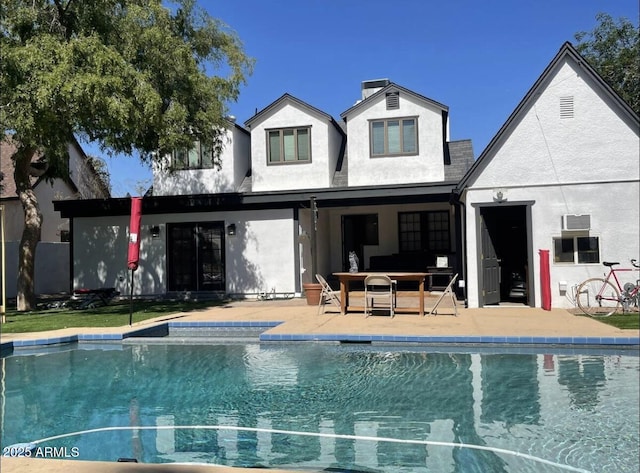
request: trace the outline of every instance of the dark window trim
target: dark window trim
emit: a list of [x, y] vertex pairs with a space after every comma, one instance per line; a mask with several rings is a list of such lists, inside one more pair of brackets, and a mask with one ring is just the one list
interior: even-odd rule
[[[398, 248], [400, 253], [424, 252], [443, 253], [449, 253], [452, 251], [451, 240], [452, 231], [451, 226], [451, 216], [449, 210], [443, 209], [441, 210], [420, 210], [414, 211], [398, 212]], [[429, 244], [431, 240], [430, 241], [429, 234], [433, 230], [429, 228], [429, 214], [443, 214], [447, 216], [447, 233], [446, 246], [443, 248], [430, 248]], [[419, 215], [419, 228], [418, 232], [420, 239], [420, 248], [409, 249], [403, 248], [402, 227], [402, 215]]]
[[[205, 169], [215, 169], [214, 149], [213, 146], [203, 146], [201, 142], [197, 140], [192, 148], [188, 149], [184, 149], [174, 150], [171, 155], [171, 169], [174, 171], [183, 171]], [[189, 153], [197, 146], [198, 158], [198, 164], [195, 166], [191, 166], [189, 160]], [[203, 149], [210, 152], [210, 163], [203, 165]], [[184, 162], [178, 166], [177, 154], [180, 152], [185, 153]]]
[[[418, 115], [414, 116], [391, 117], [385, 118], [369, 119], [369, 151], [370, 158], [392, 157], [403, 156], [415, 156], [419, 155], [419, 144]], [[388, 150], [388, 122], [393, 121], [399, 121], [400, 144], [402, 148], [403, 144], [403, 134], [402, 132], [404, 120], [414, 120], [415, 151], [409, 152], [390, 153]], [[380, 154], [374, 154], [373, 149], [373, 123], [384, 122], [384, 153]]]
[[[310, 125], [301, 126], [283, 127], [265, 129], [266, 149], [266, 161], [268, 166], [274, 165], [307, 164], [312, 162], [312, 140], [311, 136], [312, 126]], [[295, 143], [294, 147], [295, 151], [296, 159], [289, 161], [284, 160], [283, 152], [284, 136], [283, 132], [287, 130], [294, 130]], [[308, 159], [298, 159], [298, 130], [308, 130]], [[280, 152], [280, 159], [277, 161], [271, 161], [271, 152], [269, 134], [276, 131], [279, 132]]]

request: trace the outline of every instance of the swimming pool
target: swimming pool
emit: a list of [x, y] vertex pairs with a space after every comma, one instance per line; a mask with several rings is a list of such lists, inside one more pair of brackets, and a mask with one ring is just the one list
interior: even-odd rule
[[38, 444], [31, 456], [44, 455], [72, 458], [109, 461], [135, 457], [144, 462], [197, 462], [249, 467], [257, 466], [316, 471], [417, 472], [482, 472], [639, 471], [639, 352], [592, 352], [552, 349], [542, 352], [438, 348], [347, 345], [312, 343], [289, 344], [228, 343], [215, 345], [144, 344], [76, 345], [43, 352], [18, 352], [3, 359], [2, 424], [2, 447], [53, 438]]

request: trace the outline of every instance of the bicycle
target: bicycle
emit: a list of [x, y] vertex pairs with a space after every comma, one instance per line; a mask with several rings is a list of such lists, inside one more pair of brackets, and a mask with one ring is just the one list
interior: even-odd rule
[[603, 262], [603, 265], [609, 268], [609, 272], [605, 278], [590, 278], [581, 283], [578, 287], [576, 297], [576, 302], [579, 308], [587, 315], [594, 317], [606, 317], [619, 311], [622, 306], [623, 313], [627, 313], [632, 307], [638, 308], [640, 300], [640, 279], [637, 280], [635, 284], [629, 282], [621, 286], [616, 273], [623, 272], [636, 271], [640, 269], [640, 266], [635, 259], [631, 259], [631, 263], [634, 268], [613, 268], [620, 262]]

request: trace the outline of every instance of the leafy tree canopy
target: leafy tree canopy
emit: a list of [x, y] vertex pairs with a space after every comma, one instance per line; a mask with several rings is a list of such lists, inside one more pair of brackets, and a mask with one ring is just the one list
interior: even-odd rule
[[12, 134], [18, 149], [13, 156], [16, 190], [24, 212], [25, 225], [19, 249], [18, 291], [17, 304], [19, 310], [28, 310], [35, 305], [34, 285], [35, 251], [41, 234], [42, 216], [31, 182], [32, 160], [36, 157], [44, 161], [47, 179], [68, 176], [67, 145], [75, 138], [98, 142], [107, 153], [137, 154], [146, 162], [177, 148], [189, 148], [195, 139], [208, 143], [220, 151], [228, 102], [236, 100], [241, 86], [252, 69], [253, 61], [244, 54], [239, 38], [221, 22], [211, 17], [192, 0], [179, 0], [163, 4], [162, 0], [1, 0], [0, 5], [0, 121], [4, 136]]
[[598, 24], [592, 32], [579, 32], [574, 36], [578, 42], [576, 48], [581, 55], [587, 59], [609, 85], [626, 101], [636, 113], [640, 114], [640, 30], [624, 17], [616, 21], [609, 15], [605, 13], [601, 13], [596, 16]]
[[[0, 120], [5, 132], [13, 132], [21, 144], [46, 152], [49, 158], [65, 153], [71, 134], [100, 143], [104, 151], [129, 154], [136, 150], [144, 160], [149, 160], [154, 153], [189, 146], [194, 138], [216, 143], [227, 109], [227, 103], [236, 99], [246, 76], [251, 72], [252, 60], [246, 57], [235, 33], [197, 7], [194, 0], [180, 0], [166, 7], [160, 0], [3, 0], [0, 9], [0, 48], [3, 52], [0, 67]], [[207, 70], [222, 71], [225, 75], [209, 76]]]

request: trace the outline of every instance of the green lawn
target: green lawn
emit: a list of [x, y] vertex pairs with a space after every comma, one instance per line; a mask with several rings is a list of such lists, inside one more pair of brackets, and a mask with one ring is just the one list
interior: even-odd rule
[[620, 314], [614, 314], [608, 317], [594, 317], [594, 319], [603, 323], [614, 326], [621, 329], [640, 329], [640, 312], [632, 312], [634, 313]]
[[[0, 326], [3, 333], [21, 333], [42, 331], [73, 327], [112, 327], [125, 326], [129, 324], [130, 304], [126, 303], [113, 303], [107, 306], [84, 310], [56, 309], [40, 310], [28, 312], [6, 311], [6, 322]], [[195, 311], [223, 304], [223, 301], [170, 301], [165, 300], [161, 301], [133, 301], [133, 323], [173, 313]]]

